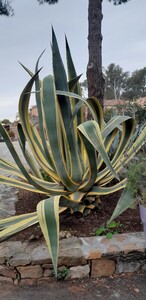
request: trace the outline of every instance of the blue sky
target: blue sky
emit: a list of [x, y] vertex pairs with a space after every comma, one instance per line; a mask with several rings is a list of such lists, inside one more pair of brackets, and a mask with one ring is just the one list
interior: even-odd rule
[[[18, 110], [18, 102], [21, 91], [29, 79], [29, 77], [18, 63], [21, 62], [32, 70], [34, 70], [35, 63], [40, 53], [46, 48], [46, 51], [42, 58], [40, 66], [44, 66], [41, 72], [41, 77], [52, 73], [50, 44], [51, 40], [51, 23], [55, 30], [63, 57], [65, 59], [64, 34], [67, 35], [78, 74], [83, 73], [83, 81], [86, 75], [86, 68], [88, 60], [88, 46], [87, 42], [88, 28], [88, 0], [60, 0], [58, 5], [49, 6], [45, 5], [39, 6], [37, 0], [14, 0], [13, 5], [16, 15], [12, 18], [0, 17], [0, 34], [1, 38], [0, 53], [0, 120], [7, 118], [13, 121]], [[142, 68], [146, 66], [146, 20], [145, 16], [146, 8], [146, 0], [131, 0], [125, 5], [115, 7], [106, 0], [103, 0], [103, 22], [102, 26], [103, 42], [103, 66], [106, 67], [113, 62], [120, 65], [126, 71], [132, 71]], [[31, 104], [34, 104], [33, 99]]]

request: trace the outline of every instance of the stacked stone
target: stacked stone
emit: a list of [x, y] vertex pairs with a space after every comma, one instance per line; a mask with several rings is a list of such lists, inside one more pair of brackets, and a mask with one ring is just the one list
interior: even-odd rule
[[[60, 241], [60, 247], [58, 263], [58, 271], [62, 272], [66, 267], [68, 271], [65, 279], [77, 279], [91, 277], [97, 278], [105, 276], [112, 276], [115, 274], [119, 274], [127, 272], [133, 272], [142, 270], [146, 270], [146, 255], [144, 247], [144, 240], [143, 233], [139, 233], [135, 234], [121, 234], [114, 237], [110, 240], [105, 237], [100, 237], [80, 238], [72, 237], [66, 238]], [[6, 283], [13, 284], [27, 284], [32, 285], [41, 282], [48, 281], [48, 282], [54, 278], [53, 268], [50, 256], [45, 242], [40, 244], [39, 241], [35, 241], [24, 243], [19, 241], [15, 242], [5, 242], [0, 245], [0, 283], [2, 284]]]

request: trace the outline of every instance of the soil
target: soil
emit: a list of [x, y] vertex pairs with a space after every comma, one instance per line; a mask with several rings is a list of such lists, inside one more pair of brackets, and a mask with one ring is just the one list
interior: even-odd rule
[[[120, 196], [121, 191], [119, 191], [111, 195], [103, 196], [100, 199], [101, 201], [98, 207], [91, 211], [91, 213], [85, 217], [80, 213], [76, 213], [72, 214], [68, 211], [66, 211], [60, 215], [60, 231], [68, 231], [73, 236], [82, 237], [87, 236], [91, 236], [95, 235], [95, 232], [99, 227], [104, 225], [111, 216], [113, 211]], [[135, 209], [128, 209], [115, 220], [120, 222], [121, 226], [116, 229], [119, 233], [134, 232], [142, 231], [143, 229], [140, 219], [139, 214], [139, 210], [137, 206]], [[38, 202], [42, 200], [44, 196], [39, 194], [34, 193], [23, 190], [19, 190], [18, 195], [18, 201], [16, 204], [16, 215], [33, 212], [36, 211], [36, 207]], [[11, 240], [21, 240], [26, 241], [34, 239], [43, 239], [42, 233], [38, 224], [33, 226], [23, 231], [12, 237]]]

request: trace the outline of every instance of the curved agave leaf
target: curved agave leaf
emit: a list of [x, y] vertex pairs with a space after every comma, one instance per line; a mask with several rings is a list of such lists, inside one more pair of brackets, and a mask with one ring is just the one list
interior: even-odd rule
[[120, 161], [120, 163], [123, 163], [124, 165], [128, 163], [132, 158], [139, 150], [142, 146], [143, 145], [145, 144], [146, 140], [146, 126], [142, 129], [144, 130], [140, 133], [138, 137], [130, 148]]
[[93, 188], [86, 194], [90, 196], [95, 195], [105, 195], [113, 193], [121, 189], [125, 188], [127, 182], [127, 178], [124, 179], [118, 183], [112, 186], [108, 187], [97, 186], [93, 186]]
[[[124, 153], [120, 160], [119, 160], [114, 168], [115, 168], [116, 172], [120, 172], [121, 169], [127, 165], [127, 164], [139, 150], [146, 141], [146, 126], [142, 131], [139, 136], [130, 148], [126, 153]], [[100, 181], [100, 184], [103, 184], [105, 182], [110, 182], [114, 177], [114, 176], [110, 174], [104, 177], [103, 181]], [[100, 175], [99, 173], [99, 177], [100, 179]], [[102, 171], [101, 172], [102, 174]], [[103, 177], [103, 174], [102, 175]]]
[[118, 202], [114, 211], [110, 219], [107, 224], [109, 224], [111, 222], [127, 209], [131, 207], [132, 207], [132, 206], [135, 202], [135, 200], [133, 196], [133, 190], [127, 185], [123, 192], [122, 193], [122, 194], [119, 200], [118, 201]]
[[5, 160], [0, 159], [0, 169], [5, 170], [3, 171], [7, 171], [11, 174], [15, 176], [17, 176], [23, 179], [25, 179], [25, 178], [22, 173], [17, 166], [10, 162]]
[[7, 176], [0, 175], [0, 183], [5, 184], [10, 186], [14, 186], [15, 187], [20, 188], [34, 192], [39, 193], [45, 193], [46, 195], [46, 192], [41, 191], [43, 190], [37, 189], [32, 185], [30, 185], [25, 182], [20, 181], [13, 178], [5, 177]]
[[71, 119], [70, 120], [70, 124], [72, 120], [73, 122], [73, 120], [75, 116], [81, 108], [84, 102], [84, 104], [86, 104], [90, 111], [94, 120], [97, 120], [97, 117], [93, 109], [90, 104], [87, 100], [90, 99], [92, 100], [92, 97], [91, 97], [86, 100], [84, 99], [79, 95], [72, 92], [69, 92], [60, 90], [56, 90], [56, 94], [59, 95], [61, 95], [71, 97], [67, 99], [70, 100], [70, 98], [78, 99], [82, 102], [78, 102], [76, 105], [75, 110]]
[[42, 176], [37, 164], [36, 163], [32, 156], [26, 148], [26, 139], [21, 125], [19, 122], [17, 129], [18, 127], [18, 132], [19, 136], [18, 138], [19, 144], [23, 153], [24, 156], [34, 175], [37, 177], [42, 179]]
[[101, 131], [103, 127], [103, 111], [99, 101], [94, 97], [90, 97], [92, 98], [89, 98], [86, 100], [90, 105], [95, 113], [96, 117], [96, 119], [94, 119], [98, 124]]
[[133, 133], [135, 127], [135, 123], [134, 119], [129, 119], [122, 123], [123, 130], [122, 128], [122, 133], [119, 145], [115, 154], [112, 160], [112, 161], [113, 167], [121, 157], [123, 153], [127, 147], [130, 142], [131, 137]]
[[35, 74], [31, 71], [20, 62], [19, 63], [30, 76], [33, 77], [34, 75]]
[[[38, 223], [38, 217], [35, 215], [30, 214], [30, 216], [28, 216], [28, 213], [25, 219], [25, 215], [23, 215], [23, 217], [19, 219], [19, 221], [14, 223], [14, 224], [7, 227], [0, 232], [0, 242], [1, 242], [8, 239], [9, 238], [13, 236], [19, 232], [33, 225]], [[10, 220], [11, 222], [11, 217]]]
[[[118, 133], [118, 129], [116, 128], [111, 132], [110, 133], [106, 138], [104, 142], [104, 144], [107, 154], [109, 153], [110, 148]], [[101, 156], [99, 154], [97, 162], [97, 169], [98, 171], [104, 162]], [[96, 180], [97, 180], [96, 178], [95, 182], [96, 184]]]
[[[102, 133], [102, 137], [106, 139], [105, 140], [104, 144], [106, 144], [109, 138], [109, 134], [111, 134], [113, 129], [117, 129], [117, 128], [121, 123], [119, 122], [122, 122], [122, 128], [123, 128], [121, 137], [120, 142], [111, 162], [112, 166], [116, 171], [115, 166], [117, 164], [121, 157], [123, 153], [127, 147], [130, 142], [131, 137], [134, 130], [134, 125], [135, 123], [133, 119], [128, 117], [116, 117], [110, 122], [109, 123], [108, 127], [106, 126], [103, 131]], [[108, 167], [103, 170], [97, 175], [96, 183], [99, 182], [99, 184], [102, 184], [106, 182], [107, 181], [106, 176], [109, 172], [109, 171]], [[111, 176], [113, 179], [113, 174], [112, 176], [111, 174], [107, 176]], [[101, 158], [98, 159], [101, 160]]]
[[102, 136], [104, 140], [110, 133], [111, 132], [116, 128], [119, 128], [119, 125], [124, 122], [132, 118], [128, 116], [115, 116], [117, 117], [113, 117], [105, 126], [102, 132]]
[[76, 104], [74, 111], [73, 116], [72, 118], [76, 117], [75, 116], [82, 107], [83, 103], [89, 108], [89, 110], [91, 113], [94, 120], [95, 121], [97, 122], [101, 130], [102, 130], [104, 121], [103, 118], [103, 113], [102, 108], [99, 101], [94, 97], [90, 97], [85, 100], [81, 98], [80, 97], [80, 101]]
[[24, 214], [20, 215], [7, 218], [3, 219], [0, 220], [0, 230], [4, 229], [11, 226], [12, 225], [14, 225], [25, 219], [31, 219], [32, 217], [36, 217], [37, 215], [37, 214], [35, 211], [34, 213]]
[[18, 179], [11, 178], [1, 175], [0, 176], [0, 183], [7, 184], [11, 186], [16, 186], [14, 187], [22, 188], [25, 190], [33, 191], [33, 192], [46, 194], [48, 195], [52, 194], [54, 195], [58, 194], [67, 195], [70, 193], [66, 190], [65, 190], [63, 186], [50, 182], [45, 181], [38, 179], [35, 177], [31, 176], [33, 180], [34, 177], [36, 182], [40, 187], [40, 183], [42, 187], [37, 189], [32, 183], [32, 185], [22, 181], [16, 180]]
[[51, 256], [55, 272], [56, 277], [57, 275], [57, 263], [58, 257], [59, 237], [59, 204], [60, 196], [54, 196], [56, 197], [51, 197], [40, 202], [37, 206], [37, 213], [39, 221], [40, 226], [47, 244], [49, 250], [50, 256]]
[[87, 155], [88, 163], [88, 179], [86, 178], [85, 182], [82, 183], [80, 187], [80, 191], [87, 192], [85, 191], [89, 191], [94, 184], [95, 180], [97, 176], [97, 167], [96, 152], [94, 147], [93, 146], [84, 135], [83, 135], [82, 132], [79, 133], [82, 141], [84, 145], [85, 150]]
[[94, 121], [88, 121], [78, 126], [78, 128], [82, 133], [89, 141], [98, 152], [99, 152], [105, 163], [111, 172], [114, 176], [115, 177], [119, 180], [119, 178], [115, 171], [114, 170], [106, 152], [103, 142], [102, 136], [100, 130], [98, 123], [97, 123]]
[[76, 203], [77, 203], [81, 202], [82, 198], [87, 194], [80, 191], [77, 191], [69, 195], [70, 199]]
[[77, 85], [79, 80], [82, 75], [82, 74], [75, 77], [72, 77], [71, 81], [70, 79], [68, 83], [69, 91], [71, 92], [75, 92], [76, 85]]

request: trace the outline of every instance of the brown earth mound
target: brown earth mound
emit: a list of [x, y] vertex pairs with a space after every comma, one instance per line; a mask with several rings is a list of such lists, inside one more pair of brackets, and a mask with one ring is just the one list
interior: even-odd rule
[[[60, 215], [60, 230], [64, 231], [69, 231], [72, 235], [80, 237], [87, 236], [95, 235], [95, 231], [101, 226], [105, 225], [105, 222], [110, 218], [118, 200], [120, 196], [121, 191], [113, 194], [101, 197], [101, 202], [99, 206], [93, 210], [90, 214], [85, 217], [80, 213], [74, 213], [72, 216], [68, 210]], [[117, 220], [123, 225], [116, 229], [119, 233], [131, 232], [135, 232], [142, 231], [143, 229], [140, 219], [139, 215], [139, 211], [138, 207], [134, 209], [129, 209], [118, 217]], [[19, 200], [16, 204], [16, 215], [33, 212], [36, 211], [36, 207], [38, 203], [44, 196], [34, 193], [23, 190], [19, 190], [18, 196], [18, 200]], [[37, 239], [43, 239], [41, 231], [38, 225], [35, 225], [14, 236], [11, 240], [21, 240], [26, 241], [32, 239], [32, 238]]]

